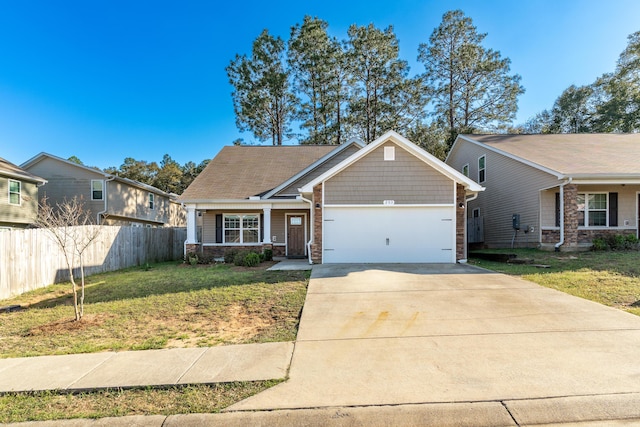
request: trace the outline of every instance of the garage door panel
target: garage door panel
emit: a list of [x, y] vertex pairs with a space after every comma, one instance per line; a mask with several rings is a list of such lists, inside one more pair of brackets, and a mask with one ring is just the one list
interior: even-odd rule
[[392, 206], [394, 207], [376, 207], [346, 208], [330, 207], [325, 209], [324, 222], [324, 263], [374, 262], [391, 262], [395, 263], [408, 262], [455, 262], [455, 254], [454, 209], [449, 207], [413, 208]]

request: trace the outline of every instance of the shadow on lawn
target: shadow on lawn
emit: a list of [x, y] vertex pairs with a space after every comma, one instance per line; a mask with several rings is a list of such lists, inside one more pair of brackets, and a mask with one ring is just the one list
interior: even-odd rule
[[[173, 263], [171, 265], [163, 264], [155, 265], [148, 269], [139, 267], [115, 272], [100, 274], [86, 278], [85, 290], [85, 303], [90, 304], [142, 298], [158, 295], [173, 294], [225, 287], [251, 285], [259, 283], [273, 284], [291, 281], [302, 281], [308, 279], [308, 272], [300, 271], [268, 271], [260, 269], [248, 269], [241, 271], [227, 265], [217, 265], [208, 267], [180, 265]], [[44, 299], [29, 305], [29, 308], [49, 308], [62, 305], [73, 305], [71, 285], [67, 283], [69, 290], [65, 294], [50, 298]]]

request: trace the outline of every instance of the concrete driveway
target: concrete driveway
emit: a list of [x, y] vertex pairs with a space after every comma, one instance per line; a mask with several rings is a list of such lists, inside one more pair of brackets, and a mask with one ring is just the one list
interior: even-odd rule
[[230, 411], [414, 404], [452, 405], [468, 415], [478, 411], [487, 415], [488, 425], [542, 423], [605, 419], [640, 418], [640, 317], [514, 278], [463, 265], [314, 265], [288, 381], [231, 407]]

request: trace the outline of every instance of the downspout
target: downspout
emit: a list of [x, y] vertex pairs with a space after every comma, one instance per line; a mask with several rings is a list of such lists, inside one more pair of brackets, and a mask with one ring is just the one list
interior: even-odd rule
[[313, 243], [314, 233], [314, 212], [313, 201], [308, 199], [306, 199], [301, 195], [300, 194], [299, 198], [305, 202], [308, 202], [310, 206], [310, 224], [311, 226], [310, 239], [307, 243], [308, 260], [310, 265], [312, 265], [313, 264], [311, 251], [311, 244]]
[[458, 260], [459, 263], [466, 263], [468, 258], [468, 241], [467, 218], [468, 202], [475, 200], [478, 196], [479, 194], [477, 191], [475, 194], [468, 198], [465, 197], [465, 204], [464, 208], [465, 212], [464, 217], [465, 215], [464, 230], [464, 252], [465, 258], [461, 260]]
[[97, 225], [101, 225], [101, 221], [100, 220], [101, 216], [106, 213], [108, 209], [107, 202], [107, 183], [114, 180], [116, 176], [112, 176], [106, 180], [105, 179], [104, 191], [103, 189], [104, 206], [104, 210], [100, 212], [97, 213], [96, 223]]
[[555, 252], [559, 252], [561, 247], [564, 243], [565, 238], [564, 233], [564, 186], [572, 182], [572, 178], [569, 178], [568, 180], [561, 184], [559, 188], [560, 190], [559, 197], [560, 201], [559, 212], [560, 236], [560, 241], [555, 244], [554, 248]]

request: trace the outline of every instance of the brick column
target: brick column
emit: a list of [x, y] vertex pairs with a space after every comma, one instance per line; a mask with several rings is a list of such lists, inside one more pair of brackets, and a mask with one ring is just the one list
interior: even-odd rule
[[311, 256], [313, 263], [318, 264], [322, 262], [322, 252], [323, 248], [322, 235], [323, 220], [322, 213], [323, 212], [322, 205], [322, 184], [316, 185], [313, 190], [313, 199], [312, 197], [314, 213], [313, 230], [312, 229], [313, 237], [313, 242], [311, 246]]
[[563, 248], [571, 250], [577, 247], [578, 241], [578, 215], [577, 196], [578, 192], [577, 185], [573, 184], [568, 184], [564, 186], [564, 243]]
[[466, 228], [466, 216], [465, 211], [466, 207], [465, 196], [465, 190], [463, 185], [457, 183], [456, 188], [456, 257], [456, 261], [463, 259], [466, 259], [466, 249], [465, 244], [466, 240], [465, 236]]

